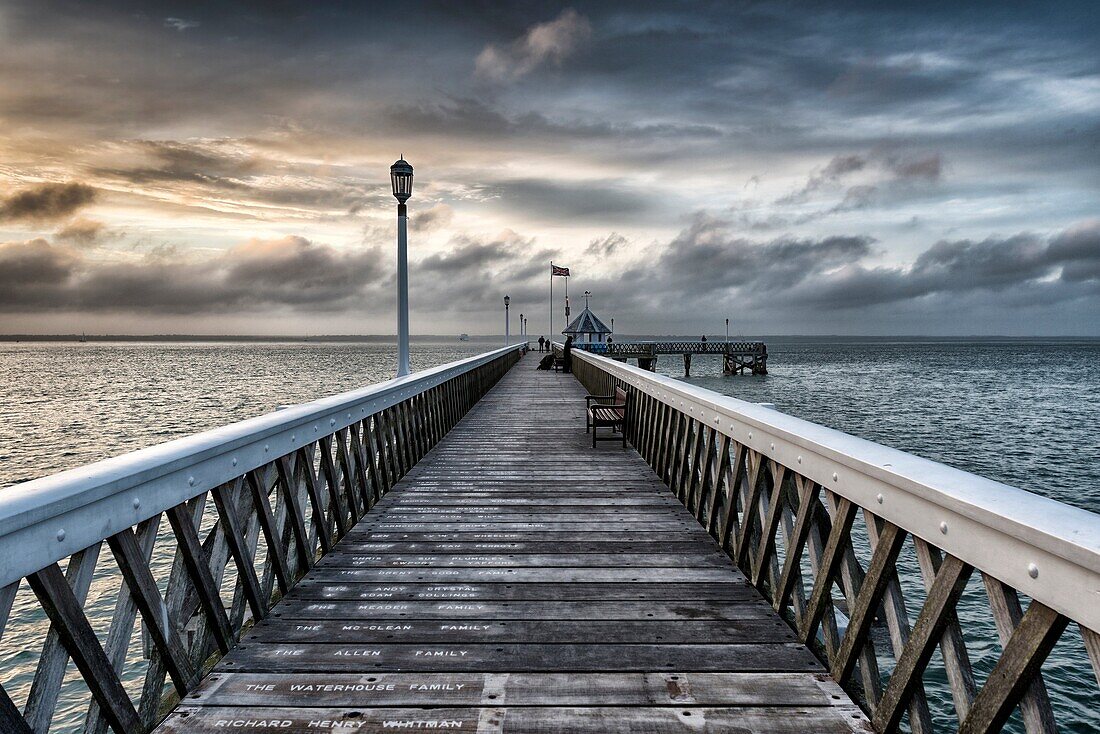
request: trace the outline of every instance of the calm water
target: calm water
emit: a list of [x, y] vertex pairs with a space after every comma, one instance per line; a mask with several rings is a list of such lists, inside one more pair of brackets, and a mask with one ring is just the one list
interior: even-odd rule
[[[846, 342], [838, 344], [769, 340], [770, 376], [721, 377], [719, 358], [694, 357], [691, 383], [751, 401], [773, 403], [780, 410], [1027, 489], [1098, 513], [1100, 508], [1100, 343], [980, 343]], [[369, 343], [115, 344], [0, 344], [0, 487], [269, 411], [277, 405], [300, 402], [389, 378], [395, 358], [392, 345]], [[1100, 698], [1074, 626], [1043, 669], [1055, 696], [1061, 731], [1088, 732], [1100, 730]], [[27, 592], [21, 591], [0, 655], [5, 686], [18, 702], [24, 701], [41, 641], [40, 613]], [[978, 578], [960, 603], [960, 613], [979, 682], [987, 675], [998, 653]], [[494, 348], [497, 342], [478, 341], [413, 344], [413, 369], [420, 369]], [[110, 617], [115, 593], [106, 572], [93, 582], [88, 610], [100, 631]], [[934, 710], [948, 711], [937, 655], [926, 678]], [[901, 558], [907, 599], [920, 599], [912, 557]], [[682, 378], [682, 361], [667, 357], [658, 362], [659, 372]], [[81, 719], [76, 703], [62, 707], [62, 732]], [[128, 684], [136, 685], [141, 673], [136, 662], [127, 668]], [[955, 724], [946, 713], [938, 713], [936, 722], [952, 729]]]

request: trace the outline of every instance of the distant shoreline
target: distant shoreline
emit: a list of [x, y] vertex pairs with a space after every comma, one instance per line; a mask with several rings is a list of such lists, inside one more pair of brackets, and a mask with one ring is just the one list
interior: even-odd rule
[[[730, 341], [763, 341], [770, 344], [795, 343], [1008, 343], [1042, 342], [1057, 343], [1100, 343], [1100, 336], [1041, 336], [970, 335], [964, 336], [917, 335], [730, 335]], [[395, 343], [396, 335], [278, 335], [274, 336], [252, 335], [207, 335], [162, 334], [158, 335], [85, 335], [86, 343], [383, 343]], [[0, 343], [34, 342], [39, 343], [65, 343], [82, 341], [80, 334], [0, 334]], [[625, 335], [617, 336], [616, 341], [679, 340], [694, 340], [699, 337], [679, 335]], [[410, 341], [425, 343], [452, 342], [461, 343], [456, 335], [413, 335]], [[500, 342], [503, 335], [470, 335], [471, 342]], [[708, 335], [710, 341], [724, 341], [724, 335]], [[527, 339], [537, 342], [538, 334]]]

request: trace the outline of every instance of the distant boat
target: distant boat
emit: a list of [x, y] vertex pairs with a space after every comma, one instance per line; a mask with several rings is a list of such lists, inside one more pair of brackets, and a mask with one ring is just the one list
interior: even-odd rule
[[86, 335], [83, 331], [82, 334], [79, 340], [80, 343], [86, 343], [87, 341]]
[[470, 340], [470, 338], [468, 334], [464, 333], [459, 336], [459, 341], [461, 341], [466, 342]]

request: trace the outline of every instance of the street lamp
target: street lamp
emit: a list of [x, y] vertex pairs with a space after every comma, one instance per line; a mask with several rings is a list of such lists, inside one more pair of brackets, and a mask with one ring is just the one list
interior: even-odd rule
[[393, 195], [398, 201], [397, 213], [398, 221], [397, 243], [398, 275], [398, 377], [408, 375], [410, 371], [409, 346], [408, 266], [407, 261], [407, 223], [408, 219], [406, 202], [412, 196], [413, 174], [413, 167], [404, 160], [403, 156], [390, 167], [390, 173]]
[[520, 341], [523, 342], [524, 328], [524, 317], [522, 313], [519, 314], [520, 337]]
[[510, 297], [506, 295], [504, 296], [505, 314], [505, 346], [509, 346], [510, 341], [509, 308], [510, 304]]

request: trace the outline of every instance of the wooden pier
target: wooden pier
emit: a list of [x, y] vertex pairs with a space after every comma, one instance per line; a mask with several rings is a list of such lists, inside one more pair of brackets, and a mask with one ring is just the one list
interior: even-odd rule
[[535, 359], [522, 360], [338, 542], [165, 720], [159, 732], [449, 729], [474, 732], [696, 732], [700, 731], [815, 732], [868, 731], [870, 722], [636, 451], [605, 444], [593, 450], [584, 433], [584, 390], [572, 375], [535, 371]]
[[[1100, 689], [1042, 673], [1054, 644], [1100, 680], [1100, 520], [1095, 514], [582, 350], [573, 353], [573, 375], [538, 371], [522, 345], [514, 345], [6, 488], [0, 495], [0, 694], [0, 732], [22, 734], [61, 729], [97, 734], [439, 730], [478, 732], [882, 732], [993, 734], [1014, 716], [1027, 734], [1051, 734], [1059, 717], [1082, 731], [1100, 730]], [[625, 399], [624, 439], [592, 446], [584, 431], [585, 391]], [[970, 578], [979, 578], [992, 625], [972, 625], [956, 612], [963, 593], [981, 604]], [[968, 648], [980, 643], [986, 674], [977, 675]], [[109, 621], [86, 608], [115, 598]], [[38, 651], [33, 677], [23, 666]]]
[[579, 342], [574, 345], [577, 349], [601, 355], [622, 362], [635, 358], [640, 368], [655, 372], [657, 358], [661, 355], [682, 355], [685, 376], [690, 377], [693, 355], [720, 355], [723, 359], [723, 375], [743, 374], [747, 371], [754, 375], [766, 375], [768, 354], [766, 344], [759, 342], [698, 341], [661, 341], [594, 343]]

